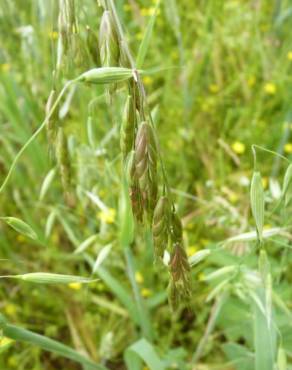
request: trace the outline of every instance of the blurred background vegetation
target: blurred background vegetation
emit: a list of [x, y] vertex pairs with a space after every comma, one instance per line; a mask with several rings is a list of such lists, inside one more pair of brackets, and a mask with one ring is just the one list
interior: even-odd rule
[[[118, 93], [114, 103], [108, 108], [102, 87], [83, 86], [71, 89], [61, 104], [59, 118], [69, 138], [70, 157], [73, 170], [74, 198], [68, 203], [64, 198], [60, 177], [50, 156], [46, 137], [43, 133], [24, 153], [1, 199], [0, 205], [1, 215], [18, 217], [31, 225], [38, 235], [38, 240], [34, 241], [16, 232], [4, 223], [0, 224], [1, 275], [41, 271], [88, 276], [101, 250], [109, 253], [94, 274], [101, 280], [86, 286], [75, 283], [64, 286], [44, 286], [1, 279], [0, 299], [1, 311], [11, 322], [70, 345], [110, 369], [126, 369], [124, 355], [133, 343], [146, 336], [158, 355], [166, 361], [166, 368], [191, 369], [254, 369], [253, 302], [248, 293], [255, 285], [258, 254], [255, 240], [229, 243], [223, 249], [221, 242], [233, 236], [254, 230], [249, 203], [249, 184], [253, 169], [251, 145], [256, 144], [291, 158], [292, 99], [291, 78], [292, 64], [291, 1], [287, 0], [179, 0], [165, 0], [160, 6], [145, 63], [144, 70], [157, 69], [143, 77], [150, 105], [153, 110], [162, 153], [177, 206], [184, 225], [184, 237], [188, 255], [193, 255], [202, 249], [211, 249], [210, 255], [192, 268], [193, 289], [190, 308], [182, 306], [177, 312], [172, 312], [167, 301], [168, 272], [158, 264], [153, 264], [153, 249], [149, 230], [137, 225], [133, 250], [135, 271], [131, 281], [119, 240], [119, 197], [121, 186], [121, 170], [119, 142], [120, 115], [125, 99], [124, 92]], [[52, 88], [58, 37], [58, 2], [39, 0], [2, 0], [0, 4], [0, 121], [1, 125], [0, 166], [2, 181], [16, 153], [42, 122], [49, 93]], [[274, 321], [279, 345], [292, 365], [291, 276], [291, 236], [287, 230], [266, 243], [273, 283]], [[97, 35], [102, 12], [95, 0], [76, 1], [77, 32], [74, 36], [74, 53], [69, 55], [58, 88], [66, 81], [96, 66], [87, 44], [87, 25]], [[81, 369], [80, 365], [26, 344], [3, 338], [0, 344], [0, 368], [23, 370]], [[258, 159], [267, 201], [265, 228], [289, 227], [289, 208], [278, 207], [275, 212], [271, 212], [278, 203], [282, 180], [287, 163], [275, 155], [258, 150]], [[147, 24], [154, 11], [155, 1], [115, 1], [132, 50], [136, 55]], [[223, 285], [226, 274], [206, 280], [207, 275], [227, 266], [241, 266], [243, 272], [230, 275]], [[40, 193], [48, 173], [52, 180], [46, 192]], [[143, 317], [132, 312], [143, 302]], [[93, 119], [92, 128], [87, 125], [89, 113]]]

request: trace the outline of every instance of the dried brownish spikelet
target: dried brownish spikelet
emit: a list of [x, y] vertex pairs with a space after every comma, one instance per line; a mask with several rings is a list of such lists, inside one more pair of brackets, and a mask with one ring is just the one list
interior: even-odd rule
[[56, 157], [61, 177], [62, 185], [65, 193], [69, 193], [70, 192], [71, 182], [71, 169], [69, 153], [68, 147], [67, 138], [62, 127], [59, 127], [58, 130], [57, 134], [56, 149]]
[[190, 281], [190, 267], [183, 243], [182, 230], [182, 225], [180, 220], [176, 213], [172, 213], [171, 227], [172, 231], [171, 235], [173, 246], [173, 250], [170, 261], [170, 267], [171, 279], [169, 291], [169, 297], [170, 303], [173, 308], [177, 307], [179, 301], [186, 298], [188, 299], [190, 295], [191, 286]]
[[87, 27], [87, 34], [86, 41], [89, 52], [96, 67], [99, 67], [101, 64], [100, 60], [100, 56], [98, 46], [98, 38], [94, 31], [88, 26]]
[[164, 250], [167, 248], [169, 233], [169, 226], [170, 208], [168, 199], [166, 196], [162, 196], [158, 201], [153, 214], [152, 230], [153, 240], [155, 253], [157, 257], [163, 257]]
[[126, 159], [126, 171], [127, 181], [129, 185], [129, 195], [131, 200], [131, 204], [134, 217], [135, 217], [136, 221], [141, 222], [143, 221], [143, 202], [142, 195], [138, 180], [137, 179], [135, 175], [135, 161], [134, 159], [135, 153], [133, 149], [128, 155]]
[[136, 136], [135, 145], [135, 175], [139, 182], [140, 188], [142, 192], [143, 200], [144, 207], [149, 217], [149, 220], [152, 221], [153, 212], [156, 204], [157, 194], [157, 152], [156, 143], [153, 131], [151, 126], [146, 122], [142, 122], [139, 128]]
[[130, 95], [128, 95], [124, 110], [121, 128], [120, 135], [120, 143], [122, 154], [125, 159], [128, 154], [128, 153], [132, 150], [134, 142], [135, 131], [136, 115], [136, 111], [135, 106], [133, 101], [133, 97]]
[[100, 25], [99, 38], [99, 48], [101, 65], [105, 67], [108, 66], [118, 66], [120, 53], [118, 35], [116, 31], [116, 27], [111, 13], [108, 9], [103, 13]]

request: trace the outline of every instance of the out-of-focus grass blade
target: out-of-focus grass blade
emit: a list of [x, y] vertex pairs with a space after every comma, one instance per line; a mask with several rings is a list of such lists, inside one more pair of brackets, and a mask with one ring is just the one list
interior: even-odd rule
[[103, 262], [108, 256], [112, 248], [112, 244], [109, 244], [105, 246], [99, 252], [93, 267], [93, 274], [94, 274]]
[[285, 350], [281, 347], [280, 346], [278, 350], [277, 361], [277, 365], [278, 369], [276, 370], [287, 370], [287, 360]]
[[1, 217], [0, 219], [4, 221], [15, 230], [20, 233], [30, 238], [35, 240], [38, 238], [37, 235], [33, 229], [26, 223], [20, 219], [13, 217]]
[[80, 354], [76, 351], [68, 346], [60, 343], [59, 342], [44, 336], [30, 331], [17, 326], [15, 326], [5, 322], [5, 321], [1, 316], [1, 328], [3, 333], [6, 337], [17, 341], [26, 342], [39, 347], [44, 350], [55, 353], [61, 356], [72, 360], [80, 363], [85, 366], [88, 366], [88, 369], [93, 370], [106, 370], [106, 368], [93, 362]]
[[44, 180], [41, 187], [39, 198], [40, 201], [43, 200], [54, 178], [56, 173], [56, 169], [54, 168], [49, 171]]
[[256, 228], [259, 241], [262, 242], [262, 238], [264, 221], [264, 191], [262, 183], [262, 179], [260, 174], [261, 173], [256, 171], [253, 175], [251, 182], [250, 197], [252, 214], [256, 224]]
[[151, 36], [157, 15], [158, 9], [160, 4], [160, 0], [157, 0], [155, 7], [155, 9], [149, 21], [146, 29], [141, 43], [139, 49], [136, 63], [138, 69], [142, 67], [145, 59], [146, 54], [149, 48]]
[[93, 235], [92, 235], [82, 242], [74, 252], [74, 254], [79, 254], [83, 252], [94, 242], [95, 242], [98, 236], [97, 234]]
[[210, 249], [205, 249], [197, 252], [191, 256], [189, 258], [189, 262], [191, 266], [193, 266], [197, 264], [203, 260], [209, 255], [210, 255], [211, 251]]
[[131, 248], [124, 248], [125, 255], [127, 262], [127, 267], [129, 279], [130, 280], [134, 295], [139, 319], [139, 324], [142, 330], [144, 337], [152, 341], [153, 335], [153, 330], [151, 321], [150, 316], [150, 312], [143, 299], [141, 296], [135, 277], [135, 269], [134, 258], [130, 249]]
[[126, 364], [128, 370], [140, 370], [143, 362], [147, 365], [150, 370], [167, 370], [163, 362], [159, 357], [156, 352], [152, 344], [143, 338], [133, 344], [126, 350], [124, 355]]
[[[227, 244], [235, 242], [240, 242], [244, 241], [248, 242], [249, 241], [253, 241], [257, 239], [257, 235], [256, 231], [250, 231], [252, 232], [243, 233], [229, 238], [222, 242], [223, 244]], [[277, 227], [273, 228], [269, 229], [263, 230], [262, 236], [263, 240], [273, 236], [278, 235], [279, 235], [288, 229]]]
[[[273, 370], [274, 366], [275, 356], [275, 334], [274, 330], [273, 325], [269, 325], [269, 321], [272, 320], [267, 318], [267, 312], [265, 309], [265, 315], [259, 307], [258, 304], [254, 303], [254, 337], [255, 359], [255, 370]], [[266, 306], [265, 301], [265, 289], [261, 288], [257, 290], [257, 295], [259, 299], [264, 307]]]
[[130, 204], [128, 185], [126, 180], [124, 177], [120, 197], [119, 212], [120, 242], [123, 248], [130, 246], [133, 241], [134, 237], [134, 223], [131, 205]]
[[10, 275], [6, 277], [11, 278], [13, 278], [18, 279], [29, 282], [41, 284], [60, 284], [81, 283], [89, 283], [95, 281], [94, 279], [86, 278], [78, 276], [70, 275], [66, 275], [50, 273], [40, 272], [36, 272], [34, 273], [30, 273], [18, 275]]
[[204, 279], [206, 281], [210, 281], [217, 278], [224, 276], [227, 274], [229, 275], [230, 274], [235, 272], [238, 268], [238, 266], [234, 265], [229, 265], [231, 266], [226, 266], [219, 269], [205, 276]]
[[[120, 283], [120, 282], [113, 277], [107, 270], [104, 266], [99, 266], [96, 271], [96, 273], [104, 282], [110, 289], [120, 301], [127, 310], [133, 321], [137, 324], [139, 324], [138, 313], [136, 308], [133, 302], [133, 298], [132, 297], [127, 291]], [[92, 262], [92, 267], [94, 264], [94, 262]]]

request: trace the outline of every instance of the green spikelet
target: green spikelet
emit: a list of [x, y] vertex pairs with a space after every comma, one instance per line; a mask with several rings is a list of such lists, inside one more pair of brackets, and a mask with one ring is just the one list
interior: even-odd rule
[[171, 282], [170, 283], [170, 293], [169, 300], [174, 309], [178, 304], [181, 300], [189, 299], [191, 290], [190, 275], [190, 267], [183, 243], [182, 226], [181, 221], [176, 213], [172, 213], [171, 228], [171, 234], [173, 249], [171, 256], [170, 263]]
[[136, 112], [132, 96], [128, 95], [124, 110], [123, 118], [121, 127], [120, 136], [120, 144], [122, 153], [124, 158], [125, 158], [132, 149], [134, 144], [135, 127], [136, 117]]
[[149, 217], [149, 219], [152, 223], [152, 218], [154, 209], [156, 204], [157, 194], [157, 151], [156, 144], [152, 128], [147, 122], [142, 122], [139, 128], [136, 136], [135, 147], [135, 175], [139, 181], [139, 184], [142, 192], [144, 209], [145, 209]]
[[61, 177], [62, 185], [65, 192], [66, 193], [70, 192], [71, 182], [71, 170], [69, 154], [67, 140], [67, 138], [64, 132], [63, 128], [59, 127], [57, 134], [56, 149], [56, 154], [57, 162], [59, 169]]
[[162, 258], [164, 251], [167, 247], [169, 234], [169, 202], [166, 196], [162, 196], [158, 201], [154, 211], [153, 217], [152, 230], [153, 240], [155, 252], [156, 256]]
[[137, 179], [135, 173], [135, 153], [133, 149], [128, 155], [125, 162], [126, 162], [125, 169], [127, 181], [129, 185], [130, 183], [129, 192], [133, 214], [137, 222], [142, 222], [143, 220], [143, 202], [142, 195], [138, 180]]
[[118, 66], [120, 53], [119, 50], [119, 42], [118, 37], [113, 20], [112, 15], [110, 11], [107, 10], [103, 13], [100, 25], [99, 38], [99, 45], [100, 57], [101, 65], [105, 67], [108, 66]]

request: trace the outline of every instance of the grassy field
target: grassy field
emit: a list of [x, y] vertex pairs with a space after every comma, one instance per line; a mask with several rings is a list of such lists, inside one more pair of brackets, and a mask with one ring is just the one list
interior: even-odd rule
[[291, 268], [292, 154], [292, 3], [288, 0], [118, 0], [46, 0], [1, 0], [0, 5], [0, 252], [1, 266], [0, 313], [0, 370], [166, 370], [170, 369], [189, 370], [292, 370], [292, 272]]

